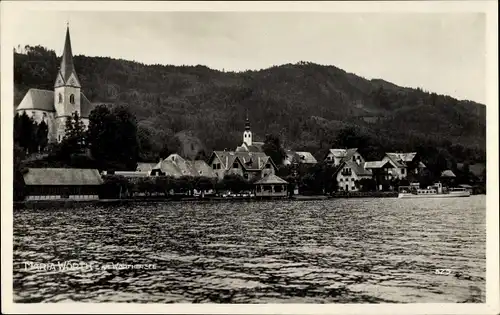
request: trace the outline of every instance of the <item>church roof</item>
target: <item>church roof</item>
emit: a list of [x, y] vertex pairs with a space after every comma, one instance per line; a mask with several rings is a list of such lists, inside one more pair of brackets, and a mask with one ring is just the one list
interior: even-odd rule
[[[55, 112], [54, 101], [54, 92], [49, 90], [44, 90], [31, 88], [26, 94], [19, 105], [16, 109], [16, 111], [25, 110], [40, 110], [50, 112]], [[88, 118], [94, 106], [87, 98], [82, 92], [80, 95], [81, 105], [80, 112], [81, 110], [80, 116], [83, 118]]]
[[44, 90], [31, 88], [25, 95], [21, 102], [18, 106], [16, 110], [36, 110], [51, 111], [55, 111], [54, 104], [54, 92], [49, 90]]
[[69, 26], [67, 29], [64, 48], [63, 52], [62, 57], [59, 73], [62, 77], [65, 85], [68, 81], [72, 75], [74, 75], [76, 82], [71, 85], [74, 85], [80, 87], [80, 84], [75, 70], [71, 45], [70, 33], [69, 32]]

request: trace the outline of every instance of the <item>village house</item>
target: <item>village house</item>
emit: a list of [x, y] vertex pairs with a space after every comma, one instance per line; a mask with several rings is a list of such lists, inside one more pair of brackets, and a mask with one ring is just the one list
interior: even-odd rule
[[358, 191], [360, 188], [359, 181], [363, 179], [371, 179], [373, 174], [370, 170], [364, 168], [364, 164], [360, 164], [357, 162], [353, 162], [350, 158], [340, 164], [335, 173], [335, 178], [337, 181], [339, 190], [348, 191]]
[[78, 201], [99, 199], [99, 193], [100, 187], [103, 181], [97, 169], [56, 168], [29, 168], [27, 172], [23, 175], [25, 186], [26, 200], [74, 200]]
[[215, 178], [218, 176], [214, 171], [205, 161], [201, 160], [190, 161], [183, 158], [177, 154], [172, 154], [166, 158], [155, 165], [152, 169], [151, 173], [155, 175], [160, 175], [171, 176], [177, 178], [184, 176], [201, 177]]
[[365, 160], [359, 152], [357, 148], [350, 148], [348, 149], [330, 149], [325, 158], [325, 162], [332, 166], [336, 167], [334, 175], [338, 185], [339, 190], [348, 191], [358, 191], [360, 187], [358, 182], [362, 179], [370, 179], [373, 175], [371, 171], [364, 168]]
[[54, 90], [46, 90], [30, 88], [16, 109], [16, 114], [21, 114], [25, 113], [37, 123], [45, 122], [48, 127], [48, 143], [60, 142], [64, 138], [66, 121], [76, 112], [85, 126], [88, 127], [90, 113], [94, 106], [83, 93], [81, 89], [81, 85], [74, 67], [69, 28], [68, 26], [66, 33], [65, 43], [60, 66], [55, 81]]
[[275, 174], [277, 167], [270, 157], [261, 152], [243, 152], [221, 151], [214, 151], [211, 156], [208, 163], [217, 175], [218, 179], [223, 179], [225, 175], [234, 174], [239, 175], [248, 180], [264, 177], [271, 174]]
[[364, 169], [372, 171], [372, 178], [375, 182], [377, 190], [382, 191], [384, 183], [386, 183], [393, 179], [394, 170], [397, 166], [390, 160], [383, 160], [381, 161], [371, 161], [365, 162]]
[[346, 162], [348, 159], [355, 163], [359, 165], [363, 165], [365, 161], [359, 152], [357, 148], [351, 148], [349, 149], [330, 149], [325, 158], [325, 162], [334, 166], [340, 166], [342, 162]]
[[407, 178], [409, 174], [413, 174], [418, 175], [426, 166], [420, 160], [419, 156], [416, 152], [409, 153], [386, 153], [382, 161], [391, 161], [394, 166], [394, 168], [388, 172], [395, 178], [402, 179]]
[[297, 151], [287, 150], [286, 152], [286, 156], [283, 162], [284, 165], [290, 165], [295, 163], [299, 164], [312, 165], [316, 164], [317, 162], [316, 158], [309, 152], [301, 151]]

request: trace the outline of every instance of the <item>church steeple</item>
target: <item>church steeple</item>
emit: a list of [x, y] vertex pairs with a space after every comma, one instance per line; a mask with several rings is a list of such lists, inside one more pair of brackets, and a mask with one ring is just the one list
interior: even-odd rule
[[59, 70], [59, 74], [56, 82], [55, 87], [66, 85], [67, 86], [71, 86], [80, 88], [81, 87], [75, 70], [71, 45], [71, 41], [69, 29], [69, 25], [67, 25], [67, 28], [63, 53], [61, 62]]
[[245, 129], [246, 130], [250, 131], [250, 122], [248, 116], [248, 109], [246, 113]]
[[243, 133], [243, 144], [247, 144], [245, 145], [250, 146], [252, 145], [252, 133], [250, 129], [250, 122], [248, 116], [248, 109], [247, 111], [245, 125], [245, 129]]

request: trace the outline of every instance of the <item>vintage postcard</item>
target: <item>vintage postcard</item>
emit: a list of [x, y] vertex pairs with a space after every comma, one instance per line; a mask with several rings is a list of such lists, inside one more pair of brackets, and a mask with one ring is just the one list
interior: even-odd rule
[[1, 3], [2, 189], [2, 312], [11, 313], [140, 312], [258, 314], [495, 314], [499, 313], [498, 240], [498, 6], [496, 1], [348, 2], [253, 2], [5, 1]]

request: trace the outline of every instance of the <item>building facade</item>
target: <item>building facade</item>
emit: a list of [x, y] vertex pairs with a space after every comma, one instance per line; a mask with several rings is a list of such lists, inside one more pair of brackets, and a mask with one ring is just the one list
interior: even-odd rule
[[60, 142], [65, 137], [65, 128], [66, 120], [72, 116], [76, 111], [86, 128], [89, 123], [88, 119], [93, 106], [81, 90], [81, 85], [74, 66], [70, 35], [68, 26], [65, 41], [60, 67], [55, 80], [53, 91], [30, 88], [16, 109], [16, 114], [21, 114], [25, 113], [37, 123], [44, 121], [48, 127], [48, 143]]
[[27, 172], [23, 175], [26, 193], [26, 200], [92, 200], [99, 199], [100, 184], [104, 183], [97, 169], [93, 169], [39, 168], [29, 168]]
[[208, 163], [216, 174], [219, 179], [223, 179], [227, 175], [234, 174], [239, 175], [248, 180], [253, 180], [257, 178], [261, 178], [271, 174], [275, 174], [277, 170], [277, 167], [270, 157], [261, 152], [244, 152], [222, 151], [214, 151], [211, 156]]

